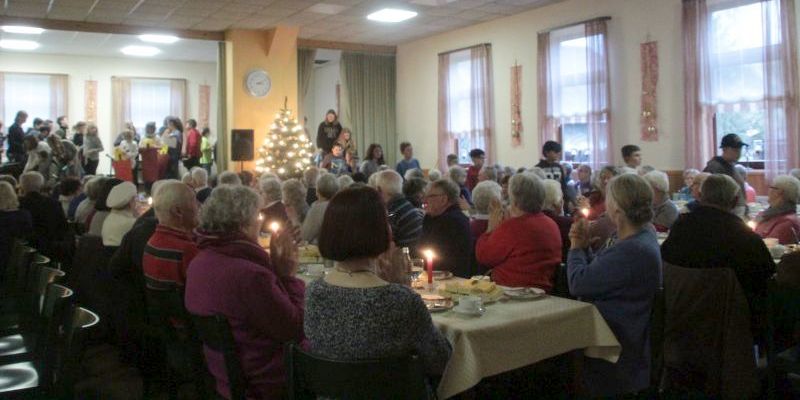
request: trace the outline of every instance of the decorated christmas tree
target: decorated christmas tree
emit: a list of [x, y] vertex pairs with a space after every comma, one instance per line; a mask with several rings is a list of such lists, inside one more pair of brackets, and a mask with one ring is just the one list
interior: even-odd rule
[[300, 178], [303, 172], [310, 164], [313, 151], [313, 146], [303, 127], [293, 115], [285, 100], [284, 106], [276, 116], [274, 123], [272, 124], [263, 144], [259, 150], [259, 159], [256, 165], [256, 170], [260, 173], [275, 173], [282, 179], [289, 178]]

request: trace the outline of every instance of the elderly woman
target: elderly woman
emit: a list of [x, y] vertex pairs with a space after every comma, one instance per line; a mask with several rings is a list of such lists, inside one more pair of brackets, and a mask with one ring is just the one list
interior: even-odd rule
[[554, 180], [549, 179], [543, 181], [545, 192], [545, 198], [542, 208], [542, 212], [554, 221], [558, 227], [562, 242], [562, 262], [566, 262], [566, 257], [571, 245], [569, 238], [569, 232], [574, 219], [563, 215], [564, 210], [563, 205], [563, 195], [560, 183]]
[[684, 185], [678, 192], [682, 200], [690, 201], [694, 199], [691, 188], [694, 180], [696, 176], [700, 173], [697, 169], [691, 168], [683, 172]]
[[87, 217], [87, 233], [91, 235], [100, 236], [102, 235], [102, 230], [105, 220], [110, 213], [111, 209], [106, 203], [112, 189], [123, 182], [122, 180], [115, 178], [109, 178], [104, 181], [95, 202], [94, 209]]
[[744, 187], [746, 199], [746, 203], [752, 203], [756, 202], [756, 192], [754, 188], [747, 182], [748, 168], [743, 165], [739, 164], [735, 164], [734, 168], [738, 173], [744, 180]]
[[293, 225], [298, 226], [302, 226], [310, 206], [306, 203], [307, 189], [298, 179], [288, 179], [282, 183], [281, 192], [282, 190], [282, 201], [286, 208], [287, 213]]
[[12, 247], [13, 240], [17, 238], [24, 238], [28, 236], [33, 229], [32, 217], [29, 211], [19, 209], [19, 203], [17, 195], [14, 188], [8, 182], [0, 181], [0, 265], [5, 269], [7, 265], [7, 261]]
[[75, 212], [75, 221], [84, 225], [86, 225], [89, 216], [95, 207], [95, 202], [101, 193], [104, 183], [109, 178], [102, 176], [97, 176], [90, 179], [85, 185], [85, 190], [87, 197], [78, 206]]
[[658, 171], [652, 171], [642, 176], [648, 183], [653, 191], [653, 202], [654, 216], [652, 222], [658, 232], [667, 232], [679, 216], [679, 211], [675, 204], [670, 201], [669, 190], [669, 181], [667, 176], [664, 172]]
[[796, 212], [797, 203], [800, 196], [800, 180], [789, 175], [781, 175], [774, 178], [768, 192], [768, 201], [770, 207], [757, 217], [758, 224], [754, 231], [764, 238], [777, 238], [781, 244], [797, 244], [800, 240], [800, 221], [797, 217]]
[[451, 181], [458, 185], [460, 193], [459, 196], [465, 200], [471, 206], [473, 205], [470, 190], [466, 187], [467, 173], [466, 169], [458, 165], [454, 165], [449, 168], [448, 172], [448, 176]]
[[[270, 255], [257, 244], [261, 224], [257, 217], [262, 204], [259, 194], [250, 187], [222, 185], [216, 188], [201, 209], [197, 242], [199, 251], [188, 267], [185, 291], [185, 307], [191, 313], [197, 315], [222, 315], [229, 321], [245, 380], [248, 384], [247, 397], [255, 399], [281, 398], [285, 396], [285, 374], [283, 360], [283, 346], [287, 341], [303, 341], [304, 283], [295, 276], [297, 268], [297, 253], [288, 229], [272, 238]], [[209, 371], [216, 379], [217, 394], [230, 399], [230, 391], [223, 354], [206, 348], [205, 357]]]
[[242, 185], [242, 181], [239, 175], [234, 172], [230, 171], [225, 171], [220, 173], [218, 177], [218, 185]]
[[119, 246], [124, 236], [133, 226], [138, 216], [136, 208], [136, 200], [137, 190], [135, 185], [130, 182], [124, 182], [112, 188], [105, 203], [111, 209], [103, 223], [101, 233], [104, 246], [111, 247], [115, 247]]
[[408, 287], [384, 280], [376, 270], [377, 258], [390, 249], [391, 235], [383, 202], [377, 191], [369, 187], [345, 189], [330, 201], [323, 224], [319, 247], [323, 258], [335, 260], [334, 269], [323, 278], [311, 283], [307, 291], [306, 317], [304, 327], [313, 352], [328, 358], [347, 361], [399, 357], [414, 353], [421, 357], [425, 372], [431, 375], [441, 375], [451, 353], [450, 344], [433, 324], [429, 313], [421, 297]]
[[600, 217], [605, 211], [605, 193], [608, 182], [615, 176], [619, 175], [620, 173], [616, 166], [605, 166], [600, 171], [597, 178], [596, 190], [589, 193], [582, 199], [578, 199], [578, 206], [582, 208], [587, 207], [590, 209], [589, 220], [594, 220]]
[[693, 199], [686, 204], [685, 209], [681, 212], [689, 212], [693, 211], [700, 206], [701, 190], [703, 183], [711, 174], [706, 172], [701, 172], [696, 174], [694, 178], [690, 187], [691, 195]]
[[62, 139], [57, 135], [49, 135], [46, 140], [51, 150], [52, 158], [59, 170], [55, 173], [59, 178], [64, 177], [80, 177], [81, 171], [78, 149], [70, 140]]
[[545, 190], [541, 179], [531, 173], [513, 175], [509, 183], [510, 204], [507, 217], [499, 200], [493, 200], [487, 231], [477, 239], [475, 251], [477, 262], [492, 268], [492, 280], [501, 285], [515, 287], [537, 287], [550, 292], [553, 287], [553, 278], [556, 267], [560, 264], [562, 244], [558, 228], [554, 221], [541, 212], [545, 196]]
[[417, 250], [423, 250], [430, 249], [435, 253], [438, 261], [436, 265], [437, 269], [451, 271], [454, 275], [465, 278], [473, 276], [473, 270], [471, 265], [473, 250], [473, 243], [470, 233], [469, 220], [459, 207], [459, 187], [449, 179], [442, 179], [431, 183], [428, 187], [424, 197], [425, 205], [425, 215], [423, 222], [422, 235], [418, 241]]
[[610, 397], [634, 393], [650, 387], [650, 345], [648, 340], [651, 310], [654, 296], [660, 284], [661, 257], [656, 236], [649, 226], [653, 214], [651, 206], [653, 195], [650, 185], [642, 178], [634, 174], [623, 174], [609, 181], [606, 192], [606, 212], [618, 229], [615, 242], [592, 257], [589, 247], [590, 237], [587, 219], [580, 219], [573, 224], [570, 234], [571, 248], [568, 257], [568, 282], [571, 293], [596, 306], [621, 344], [622, 350], [619, 360], [615, 363], [593, 358], [584, 358], [583, 383], [589, 397]]
[[337, 178], [338, 185], [340, 190], [343, 189], [350, 187], [351, 185], [355, 183], [354, 179], [349, 175], [342, 175]]
[[45, 142], [37, 139], [36, 136], [26, 136], [24, 140], [24, 148], [27, 154], [27, 160], [23, 171], [26, 172], [35, 171], [41, 173], [46, 179], [49, 174], [49, 161], [51, 149]]
[[492, 165], [484, 165], [479, 172], [477, 178], [478, 182], [487, 181], [491, 181], [498, 182], [498, 168]]
[[316, 191], [316, 182], [321, 172], [319, 168], [312, 165], [303, 172], [303, 182], [305, 186], [306, 190], [306, 202], [309, 207], [312, 204], [317, 200]]
[[333, 174], [325, 173], [318, 178], [316, 186], [318, 200], [311, 206], [302, 225], [301, 232], [302, 239], [312, 244], [316, 244], [319, 237], [325, 214], [329, 202], [337, 192], [339, 188], [337, 177]]
[[281, 182], [273, 176], [262, 176], [259, 181], [260, 188], [263, 199], [264, 206], [259, 213], [263, 218], [263, 222], [261, 232], [268, 232], [270, 224], [277, 222], [282, 226], [287, 226], [289, 221], [285, 206], [282, 201]]
[[442, 177], [441, 171], [435, 168], [428, 170], [428, 180], [431, 182], [441, 179]]
[[502, 201], [502, 189], [500, 185], [493, 181], [480, 181], [473, 190], [472, 195], [475, 208], [475, 212], [471, 215], [470, 222], [471, 233], [473, 238], [478, 238], [487, 230], [489, 218], [489, 212], [490, 204], [495, 201]]

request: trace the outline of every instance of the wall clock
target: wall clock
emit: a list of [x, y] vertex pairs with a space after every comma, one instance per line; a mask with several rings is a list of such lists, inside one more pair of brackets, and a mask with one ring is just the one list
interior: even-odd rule
[[271, 80], [267, 72], [262, 69], [254, 69], [246, 74], [245, 79], [245, 88], [250, 95], [254, 97], [263, 97], [267, 95], [271, 88]]

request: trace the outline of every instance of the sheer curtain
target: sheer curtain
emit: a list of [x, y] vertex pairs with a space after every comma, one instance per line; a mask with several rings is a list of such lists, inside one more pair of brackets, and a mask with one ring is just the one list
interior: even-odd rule
[[187, 83], [186, 79], [169, 79], [170, 91], [170, 110], [169, 115], [180, 118], [185, 124], [187, 117]]
[[113, 77], [111, 78], [112, 90], [112, 111], [111, 118], [112, 128], [114, 133], [112, 137], [116, 137], [115, 135], [123, 130], [125, 122], [131, 121], [131, 78]]
[[359, 150], [359, 155], [363, 156], [367, 146], [372, 143], [378, 143], [383, 147], [387, 161], [390, 165], [394, 162], [396, 143], [396, 60], [394, 55], [380, 55], [343, 52], [340, 62], [341, 96], [341, 117], [343, 126], [350, 128]]
[[305, 116], [306, 114], [303, 108], [304, 102], [309, 90], [311, 80], [314, 74], [314, 65], [316, 53], [316, 49], [304, 49], [298, 49], [298, 60], [297, 64], [298, 72], [298, 109], [297, 116]]
[[462, 162], [470, 148], [483, 148], [489, 160], [493, 158], [492, 141], [494, 127], [493, 88], [491, 46], [486, 43], [466, 49], [445, 53], [439, 55], [439, 110], [438, 139], [439, 151], [438, 168], [446, 170], [446, 155], [456, 151]]
[[68, 94], [68, 76], [59, 74], [57, 75], [50, 75], [49, 81], [50, 85], [50, 115], [58, 117], [59, 116], [64, 116], [68, 114], [67, 102]]
[[3, 120], [6, 128], [12, 124], [17, 111], [25, 109], [30, 117], [26, 124], [31, 125], [34, 118], [50, 119], [54, 121], [60, 116], [67, 114], [67, 93], [68, 79], [67, 75], [55, 74], [0, 73], [0, 120]]
[[590, 163], [595, 170], [613, 162], [611, 136], [610, 86], [607, 35], [607, 18], [601, 18], [546, 32], [539, 33], [537, 40], [538, 66], [537, 88], [539, 93], [538, 118], [540, 145], [549, 140], [560, 141], [564, 149], [564, 160], [573, 162]]

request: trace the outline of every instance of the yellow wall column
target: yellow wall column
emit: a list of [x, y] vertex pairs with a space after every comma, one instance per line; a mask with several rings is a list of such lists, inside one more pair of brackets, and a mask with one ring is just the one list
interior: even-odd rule
[[[258, 159], [258, 151], [277, 113], [284, 106], [284, 98], [288, 96], [288, 106], [295, 114], [297, 110], [297, 92], [298, 88], [297, 67], [297, 45], [298, 27], [279, 26], [270, 30], [230, 30], [225, 33], [226, 47], [226, 64], [227, 130], [221, 137], [229, 145], [231, 129], [254, 129], [255, 159]], [[251, 96], [246, 90], [245, 79], [247, 73], [255, 69], [264, 69], [270, 75], [272, 86], [270, 92], [264, 97], [259, 98]], [[230, 146], [222, 146], [226, 150], [224, 156], [228, 161], [228, 170], [238, 171], [241, 163], [231, 161]], [[244, 162], [244, 169], [254, 171], [256, 162]]]

